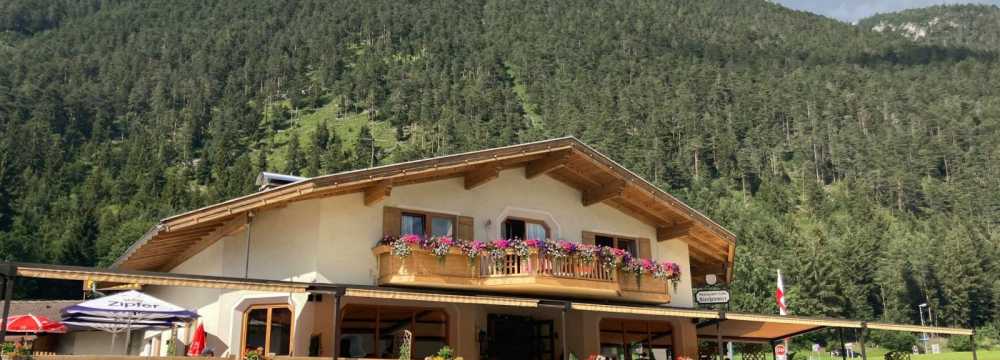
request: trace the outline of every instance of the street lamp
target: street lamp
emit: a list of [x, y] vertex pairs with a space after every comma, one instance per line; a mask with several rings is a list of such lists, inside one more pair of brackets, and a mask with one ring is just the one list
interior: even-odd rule
[[[923, 313], [923, 308], [926, 307], [928, 308], [928, 314], [930, 314], [930, 309], [927, 303], [923, 303], [918, 305], [918, 309], [920, 316], [921, 326], [925, 326], [925, 323]], [[924, 350], [926, 354], [929, 350], [928, 343], [928, 333], [924, 331], [922, 339], [924, 343]]]

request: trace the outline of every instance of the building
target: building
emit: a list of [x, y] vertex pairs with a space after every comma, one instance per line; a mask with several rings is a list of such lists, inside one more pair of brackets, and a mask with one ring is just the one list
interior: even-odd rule
[[[693, 289], [703, 286], [708, 275], [730, 282], [737, 238], [720, 225], [576, 139], [562, 138], [308, 178], [261, 176], [259, 192], [163, 219], [107, 270], [21, 265], [11, 272], [26, 276], [141, 284], [147, 293], [199, 312], [214, 354], [238, 355], [258, 347], [276, 355], [363, 358], [398, 358], [404, 330], [411, 331], [413, 358], [421, 358], [447, 345], [465, 359], [558, 359], [571, 352], [580, 358], [602, 353], [629, 359], [635, 350], [657, 359], [679, 356], [698, 358], [698, 338], [763, 343], [822, 328], [891, 328], [913, 331], [913, 327], [831, 319], [784, 318], [695, 308]], [[497, 251], [480, 252], [455, 246], [435, 255], [417, 242], [442, 238], [486, 242], [499, 239], [564, 240], [559, 243], [517, 241], [489, 247]], [[145, 354], [165, 354], [170, 333], [149, 331], [143, 335]], [[631, 262], [648, 273], [625, 272], [606, 262], [649, 258], [656, 262]], [[568, 249], [583, 244], [618, 249], [610, 256]], [[406, 240], [416, 242], [405, 251], [394, 248]], [[936, 329], [942, 332], [972, 333], [962, 329]], [[191, 332], [180, 331], [182, 341]]]

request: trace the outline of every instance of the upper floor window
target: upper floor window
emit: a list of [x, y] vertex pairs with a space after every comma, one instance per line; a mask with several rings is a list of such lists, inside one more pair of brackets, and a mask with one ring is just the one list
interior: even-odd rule
[[634, 257], [639, 257], [638, 244], [636, 239], [603, 235], [596, 235], [594, 238], [596, 245], [610, 247], [624, 250]]
[[549, 238], [550, 231], [547, 225], [541, 220], [509, 217], [502, 222], [502, 237], [505, 239], [511, 239], [515, 238], [522, 239], [531, 239], [544, 240]]
[[423, 212], [418, 212], [406, 210], [401, 216], [401, 220], [400, 235], [418, 235], [423, 237], [438, 236], [454, 236], [456, 217], [452, 215], [439, 214]]

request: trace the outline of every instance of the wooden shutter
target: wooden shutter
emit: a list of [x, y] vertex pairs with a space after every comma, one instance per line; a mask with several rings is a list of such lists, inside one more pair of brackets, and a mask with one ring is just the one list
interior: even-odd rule
[[587, 231], [583, 231], [582, 233], [581, 242], [584, 244], [595, 245], [596, 243], [596, 234], [592, 232]]
[[646, 259], [652, 259], [651, 252], [651, 244], [650, 239], [646, 238], [637, 238], [638, 248], [638, 257]]
[[401, 230], [401, 211], [397, 208], [386, 206], [383, 209], [383, 232], [385, 236], [400, 236]]
[[474, 241], [474, 220], [472, 217], [464, 216], [458, 216], [455, 236], [458, 239], [469, 241]]

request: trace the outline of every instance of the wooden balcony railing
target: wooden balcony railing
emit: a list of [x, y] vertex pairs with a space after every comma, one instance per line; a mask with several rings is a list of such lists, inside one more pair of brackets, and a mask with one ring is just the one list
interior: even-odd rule
[[411, 255], [403, 258], [392, 255], [390, 246], [374, 247], [373, 251], [379, 262], [379, 284], [384, 285], [458, 289], [513, 293], [528, 295], [546, 295], [619, 300], [661, 304], [670, 302], [669, 285], [666, 280], [657, 279], [647, 274], [639, 278], [630, 274], [620, 273], [611, 266], [597, 262], [585, 262], [576, 257], [554, 258], [534, 253], [524, 257], [509, 253], [499, 260], [485, 255], [472, 263], [456, 249], [452, 249], [449, 255], [439, 258], [428, 251], [414, 248]]

